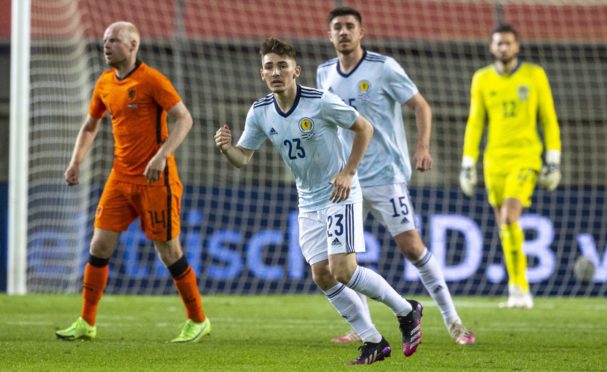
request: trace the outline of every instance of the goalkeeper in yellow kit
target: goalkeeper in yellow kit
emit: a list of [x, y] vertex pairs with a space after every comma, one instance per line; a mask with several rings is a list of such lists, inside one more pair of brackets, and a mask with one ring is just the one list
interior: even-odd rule
[[[551, 191], [555, 189], [560, 181], [560, 159], [561, 151], [560, 132], [551, 91], [545, 71], [540, 66], [520, 61], [518, 57], [519, 49], [518, 33], [511, 25], [499, 25], [492, 32], [490, 50], [495, 58], [495, 64], [477, 70], [472, 79], [470, 111], [465, 134], [460, 186], [466, 195], [472, 196], [477, 180], [475, 164], [479, 156], [479, 146], [486, 122], [488, 122], [487, 144], [484, 155], [484, 173], [489, 202], [494, 209], [496, 219], [500, 229], [500, 238], [509, 279], [509, 300], [501, 306], [512, 308], [533, 308], [533, 302], [526, 274], [527, 260], [523, 250], [524, 235], [519, 223], [523, 208], [531, 206], [531, 198], [539, 176], [539, 184]], [[546, 146], [544, 151], [538, 130], [538, 119]], [[542, 168], [542, 152], [545, 152], [545, 162]]]

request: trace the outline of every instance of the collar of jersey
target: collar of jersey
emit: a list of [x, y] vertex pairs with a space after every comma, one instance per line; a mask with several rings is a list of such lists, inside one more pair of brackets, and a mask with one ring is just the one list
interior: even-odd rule
[[291, 108], [286, 113], [282, 111], [278, 105], [275, 97], [273, 97], [274, 105], [276, 112], [280, 115], [284, 117], [288, 117], [296, 108], [299, 102], [301, 93], [301, 87], [298, 83], [297, 86], [297, 91], [295, 99], [293, 104]]
[[367, 50], [365, 49], [363, 49], [363, 53], [362, 57], [355, 67], [349, 73], [345, 74], [341, 71], [339, 59], [337, 61], [336, 67], [338, 74], [345, 78], [346, 78], [353, 74], [362, 63], [364, 61], [367, 54]]
[[522, 64], [523, 63], [522, 59], [519, 58], [515, 67], [509, 74], [504, 74], [500, 73], [495, 63], [494, 65], [494, 69], [497, 74], [501, 76], [508, 77], [514, 75], [518, 70]]
[[121, 78], [116, 75], [116, 73], [114, 73], [115, 78], [119, 81], [123, 81], [133, 74], [142, 64], [142, 61], [138, 59], [137, 59], [134, 67], [130, 72], [123, 77]]

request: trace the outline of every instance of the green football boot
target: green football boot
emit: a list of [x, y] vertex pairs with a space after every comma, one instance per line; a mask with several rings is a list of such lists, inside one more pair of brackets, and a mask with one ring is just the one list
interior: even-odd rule
[[192, 320], [188, 319], [183, 327], [179, 336], [171, 340], [172, 343], [194, 343], [199, 341], [202, 337], [210, 334], [211, 330], [211, 325], [210, 321], [207, 317], [204, 322], [200, 323], [193, 322]]
[[69, 341], [78, 340], [76, 339], [91, 340], [96, 337], [96, 326], [92, 326], [87, 323], [82, 317], [79, 317], [71, 326], [65, 329], [56, 331], [56, 336], [60, 339]]

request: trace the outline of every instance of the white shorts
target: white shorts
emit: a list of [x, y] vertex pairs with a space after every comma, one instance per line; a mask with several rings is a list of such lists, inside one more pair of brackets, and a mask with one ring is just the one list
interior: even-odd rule
[[392, 237], [404, 232], [416, 229], [415, 222], [415, 216], [408, 189], [406, 183], [393, 184], [369, 187], [362, 188], [363, 196], [363, 204], [365, 212], [365, 217], [369, 213], [388, 230]]
[[362, 206], [361, 202], [348, 204], [332, 204], [324, 209], [312, 212], [299, 212], [299, 240], [303, 255], [308, 263], [312, 265], [323, 260], [327, 260], [329, 256], [342, 253], [352, 253], [365, 252]]

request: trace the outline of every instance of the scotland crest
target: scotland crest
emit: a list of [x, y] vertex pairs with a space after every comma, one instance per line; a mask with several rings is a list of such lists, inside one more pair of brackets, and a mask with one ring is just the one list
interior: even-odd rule
[[311, 138], [314, 134], [314, 121], [309, 118], [305, 117], [299, 120], [299, 129], [302, 134], [302, 139], [307, 139]]

